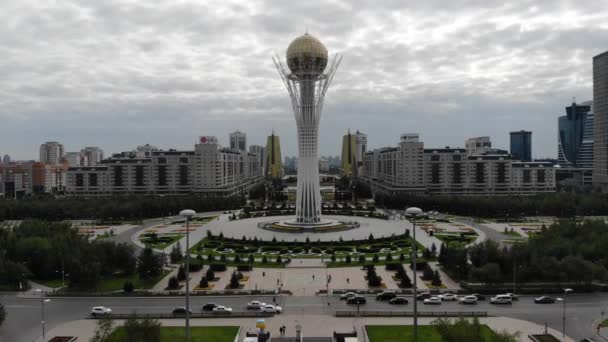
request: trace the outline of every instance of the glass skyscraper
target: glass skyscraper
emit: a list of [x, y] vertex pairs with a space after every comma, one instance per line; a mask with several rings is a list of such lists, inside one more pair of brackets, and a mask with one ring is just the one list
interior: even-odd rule
[[608, 51], [593, 57], [593, 87], [594, 119], [594, 141], [593, 182], [594, 186], [601, 188], [603, 192], [608, 192]]
[[566, 108], [566, 115], [558, 118], [558, 160], [560, 165], [567, 166], [571, 166], [589, 169], [593, 167], [594, 119], [592, 108], [592, 101], [580, 104], [572, 103], [572, 105]]
[[532, 161], [532, 152], [531, 154], [532, 146], [532, 131], [526, 131], [522, 130], [518, 131], [510, 132], [510, 152], [514, 159], [524, 161]]

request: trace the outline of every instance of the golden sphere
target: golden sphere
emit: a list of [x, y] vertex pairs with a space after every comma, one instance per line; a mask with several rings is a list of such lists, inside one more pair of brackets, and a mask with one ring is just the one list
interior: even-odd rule
[[286, 56], [288, 66], [292, 73], [296, 75], [317, 75], [323, 73], [328, 61], [328, 52], [326, 47], [316, 38], [307, 33], [292, 41], [287, 49]]

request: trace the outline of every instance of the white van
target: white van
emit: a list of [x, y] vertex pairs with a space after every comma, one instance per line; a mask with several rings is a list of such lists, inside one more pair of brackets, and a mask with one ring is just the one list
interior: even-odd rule
[[493, 304], [512, 304], [512, 297], [509, 295], [496, 295], [490, 299], [490, 302]]

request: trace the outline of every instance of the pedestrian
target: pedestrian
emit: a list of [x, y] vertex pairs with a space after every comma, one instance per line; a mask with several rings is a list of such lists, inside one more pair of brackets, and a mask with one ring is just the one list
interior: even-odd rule
[[283, 326], [283, 336], [287, 335], [286, 334], [286, 328], [287, 327]]
[[263, 271], [262, 276], [265, 277], [265, 271]]
[[273, 303], [276, 303], [276, 296], [273, 296]]
[[598, 324], [596, 329], [598, 329], [596, 331], [598, 335], [600, 332], [601, 326], [602, 325]]
[[349, 278], [346, 279], [347, 283], [349, 283]]
[[277, 286], [279, 283], [279, 279], [277, 277]]
[[315, 275], [313, 273], [312, 278], [314, 281], [315, 279]]

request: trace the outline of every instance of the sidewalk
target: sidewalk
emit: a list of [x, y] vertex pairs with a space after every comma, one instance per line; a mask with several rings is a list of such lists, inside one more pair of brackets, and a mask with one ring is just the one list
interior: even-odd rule
[[[274, 336], [278, 336], [278, 328], [285, 325], [287, 329], [287, 336], [293, 336], [295, 331], [295, 325], [300, 324], [303, 328], [304, 337], [327, 337], [332, 336], [333, 332], [348, 332], [356, 329], [361, 337], [364, 325], [412, 325], [412, 318], [348, 318], [339, 318], [331, 316], [304, 314], [306, 315], [282, 315], [266, 318], [267, 330], [271, 332]], [[529, 342], [528, 334], [544, 333], [544, 327], [530, 322], [504, 317], [489, 317], [480, 319], [481, 323], [486, 324], [494, 330], [499, 331], [505, 330], [510, 333], [519, 333], [519, 342]], [[97, 320], [77, 320], [65, 324], [51, 330], [48, 334], [49, 339], [54, 336], [77, 336], [79, 341], [87, 341], [93, 336], [97, 324]], [[257, 319], [235, 318], [216, 318], [212, 319], [191, 319], [191, 326], [240, 326], [242, 338], [247, 330], [254, 331]], [[164, 319], [160, 321], [163, 326], [184, 326], [184, 319]], [[435, 318], [419, 318], [419, 325], [429, 325]], [[555, 336], [560, 336], [560, 332], [549, 328], [549, 332]], [[116, 320], [116, 325], [123, 325], [123, 320]], [[564, 342], [576, 342], [570, 338], [566, 338]], [[43, 342], [41, 337], [35, 342]]]

